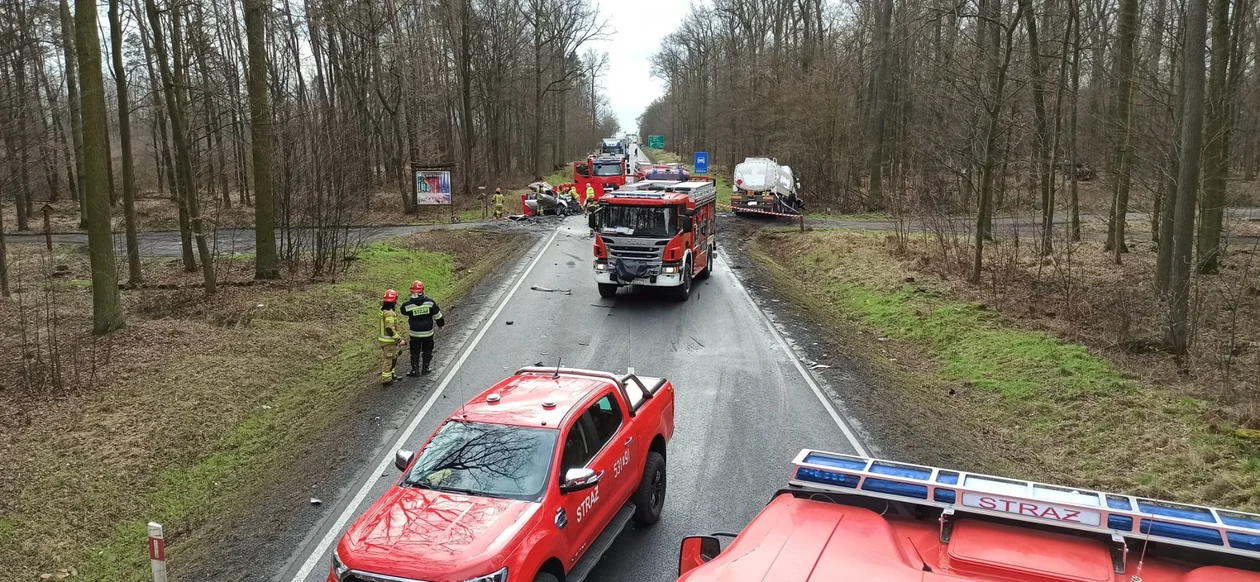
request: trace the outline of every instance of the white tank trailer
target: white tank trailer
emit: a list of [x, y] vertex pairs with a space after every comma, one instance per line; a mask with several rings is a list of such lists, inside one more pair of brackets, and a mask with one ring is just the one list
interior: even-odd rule
[[732, 183], [732, 209], [737, 214], [748, 212], [772, 212], [784, 214], [799, 214], [802, 206], [797, 190], [798, 186], [791, 168], [777, 163], [775, 159], [749, 157], [735, 167]]

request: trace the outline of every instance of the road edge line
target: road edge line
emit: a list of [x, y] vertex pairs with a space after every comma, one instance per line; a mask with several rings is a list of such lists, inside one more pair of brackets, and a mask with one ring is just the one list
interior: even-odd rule
[[290, 580], [294, 582], [303, 582], [310, 576], [328, 551], [334, 540], [340, 536], [350, 518], [366, 498], [371, 489], [380, 478], [381, 473], [387, 469], [392, 461], [394, 451], [409, 439], [478, 344], [544, 255], [546, 250], [558, 236], [561, 230], [559, 226], [538, 248], [537, 254], [524, 270], [493, 312], [486, 319], [477, 333], [464, 348], [460, 356], [446, 372], [441, 383], [435, 388], [423, 406], [389, 447], [384, 448], [385, 454], [376, 469], [360, 487], [299, 569]]
[[802, 364], [799, 356], [779, 331], [776, 325], [756, 302], [741, 279], [730, 266], [723, 254], [719, 256], [719, 261], [727, 266], [728, 271], [735, 280], [737, 287], [790, 359], [798, 372], [806, 382], [852, 446], [858, 456], [869, 457], [869, 452], [859, 439], [847, 420], [840, 415], [831, 399], [823, 392], [817, 381]]

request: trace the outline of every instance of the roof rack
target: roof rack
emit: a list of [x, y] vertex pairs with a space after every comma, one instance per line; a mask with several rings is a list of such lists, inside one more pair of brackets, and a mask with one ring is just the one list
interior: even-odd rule
[[861, 495], [942, 508], [942, 541], [948, 541], [949, 529], [948, 518], [958, 514], [977, 514], [1102, 534], [1122, 543], [1124, 538], [1155, 541], [1171, 545], [1260, 559], [1260, 515], [1048, 484], [806, 449], [795, 457], [791, 485], [839, 493]]

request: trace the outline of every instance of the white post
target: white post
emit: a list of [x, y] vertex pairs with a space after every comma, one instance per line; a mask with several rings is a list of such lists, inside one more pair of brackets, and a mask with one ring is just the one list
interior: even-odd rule
[[148, 545], [153, 577], [153, 582], [167, 582], [167, 578], [163, 529], [162, 525], [151, 521], [148, 525]]

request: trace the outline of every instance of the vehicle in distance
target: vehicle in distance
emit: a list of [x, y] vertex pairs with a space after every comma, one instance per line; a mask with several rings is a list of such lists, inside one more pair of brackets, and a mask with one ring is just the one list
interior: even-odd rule
[[349, 528], [336, 547], [327, 582], [573, 582], [584, 578], [630, 520], [649, 526], [659, 519], [666, 490], [666, 445], [674, 430], [674, 388], [667, 379], [560, 368], [524, 368], [478, 395], [445, 420], [418, 453], [399, 451], [394, 462], [404, 475]]
[[626, 155], [626, 146], [623, 140], [616, 138], [606, 138], [602, 140], [601, 147], [601, 153], [605, 155]]
[[627, 183], [627, 157], [619, 155], [602, 155], [600, 156], [588, 156], [585, 162], [574, 162], [573, 167], [573, 182], [578, 193], [584, 193], [588, 185], [592, 187], [597, 200], [608, 190], [614, 190], [623, 186]]
[[594, 245], [594, 265], [595, 277], [601, 297], [613, 297], [622, 285], [672, 287], [676, 298], [685, 301], [689, 296], [693, 279], [709, 277], [716, 248], [715, 225], [716, 188], [711, 181], [695, 181], [670, 184], [657, 181], [647, 181], [603, 195], [595, 220], [599, 226]]
[[924, 582], [973, 581], [1092, 582], [1258, 582], [1257, 560], [1260, 556], [1260, 515], [1169, 502], [810, 450], [798, 454], [789, 488], [779, 491], [767, 507], [723, 550], [717, 536], [695, 536], [684, 539], [679, 562], [680, 582], [800, 582], [837, 581]]
[[799, 214], [803, 206], [798, 194], [798, 186], [791, 168], [785, 165], [779, 165], [775, 159], [751, 157], [736, 165], [733, 174], [733, 186], [731, 203], [732, 209], [736, 215], [748, 212], [766, 212], [782, 214]]

